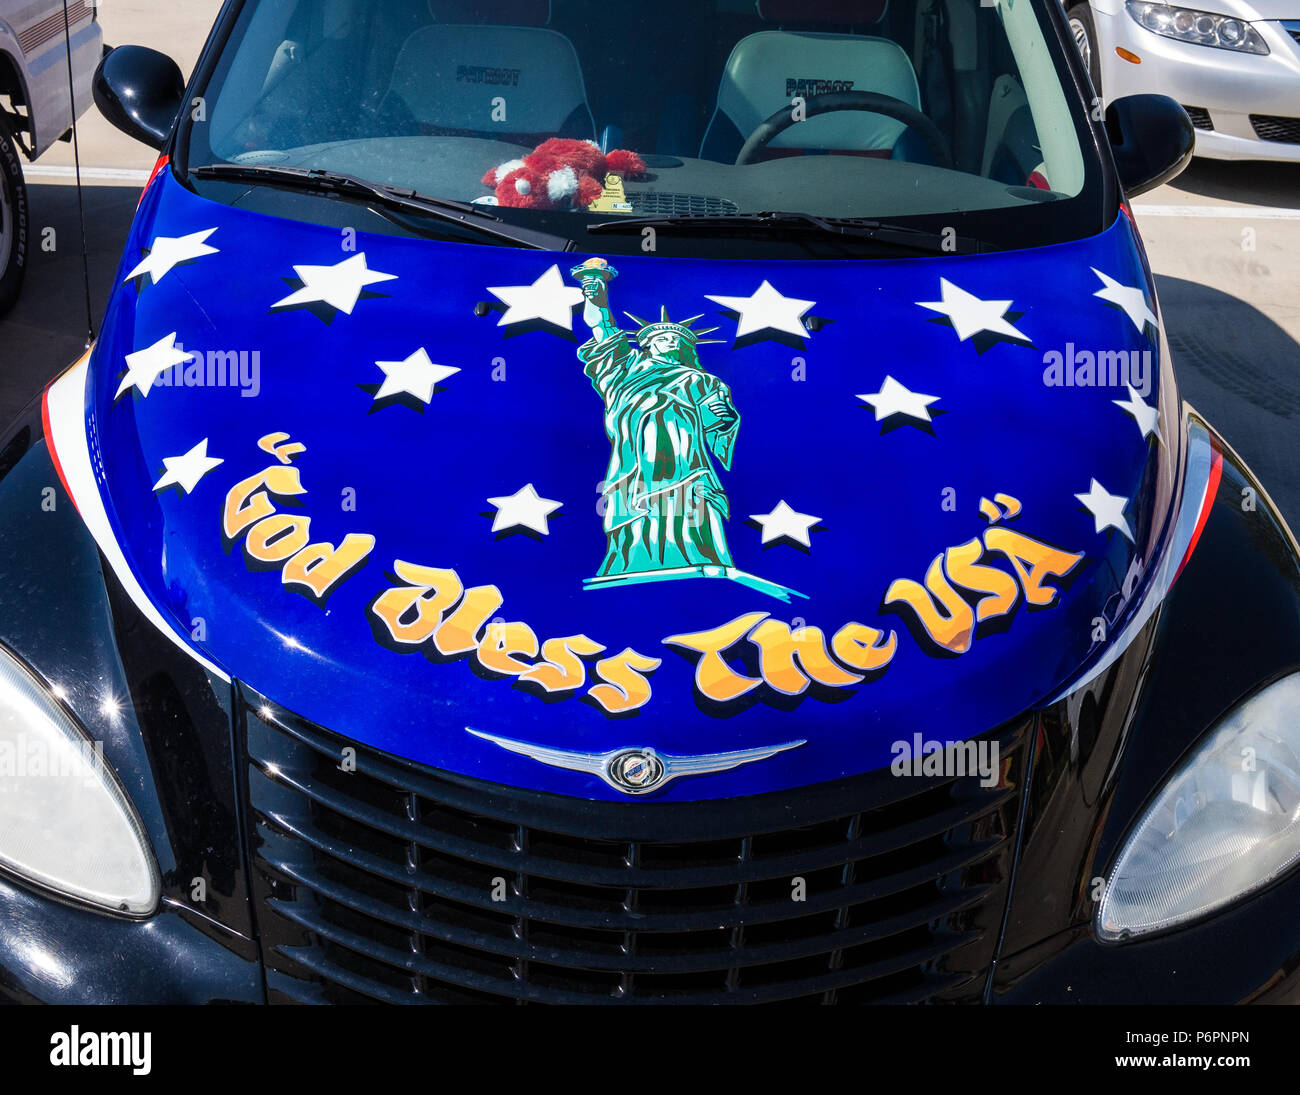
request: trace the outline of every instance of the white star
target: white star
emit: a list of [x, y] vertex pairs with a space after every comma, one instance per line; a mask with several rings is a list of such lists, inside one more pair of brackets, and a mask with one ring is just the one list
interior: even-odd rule
[[858, 397], [875, 409], [875, 418], [878, 422], [899, 414], [926, 422], [933, 421], [928, 406], [941, 397], [925, 395], [913, 392], [891, 377], [887, 376], [880, 391], [872, 395], [862, 395]]
[[186, 494], [192, 493], [198, 483], [205, 475], [224, 462], [222, 459], [210, 458], [207, 454], [209, 440], [205, 439], [183, 456], [163, 458], [166, 474], [152, 487], [155, 493], [173, 485], [179, 485]]
[[176, 346], [177, 332], [172, 333], [150, 347], [128, 355], [125, 359], [128, 369], [115, 395], [115, 400], [131, 387], [137, 388], [143, 396], [147, 397], [153, 385], [165, 371], [192, 359], [193, 355]]
[[1138, 392], [1131, 385], [1127, 385], [1129, 396], [1128, 401], [1114, 400], [1112, 402], [1123, 409], [1133, 417], [1142, 432], [1143, 440], [1154, 435], [1159, 443], [1163, 444], [1164, 440], [1159, 429], [1159, 409], [1145, 403]]
[[205, 241], [218, 229], [214, 228], [180, 237], [157, 237], [153, 242], [149, 253], [130, 273], [124, 280], [124, 284], [146, 274], [151, 275], [151, 283], [156, 284], [177, 265], [209, 254], [218, 253], [218, 248], [207, 245]]
[[531, 482], [513, 495], [487, 499], [490, 504], [498, 509], [492, 528], [493, 533], [522, 526], [544, 535], [549, 535], [548, 517], [562, 507], [563, 503], [540, 497]]
[[1120, 307], [1129, 317], [1139, 333], [1143, 333], [1147, 323], [1158, 329], [1158, 321], [1147, 302], [1145, 291], [1141, 288], [1123, 286], [1119, 282], [1093, 267], [1093, 272], [1103, 281], [1104, 288], [1095, 293], [1095, 296]]
[[376, 401], [398, 395], [411, 395], [427, 405], [432, 399], [434, 390], [438, 383], [461, 371], [457, 368], [437, 365], [432, 362], [424, 348], [420, 348], [403, 361], [377, 362], [378, 367], [384, 372], [386, 378], [374, 397]]
[[764, 545], [783, 538], [795, 541], [811, 549], [811, 530], [822, 518], [801, 513], [791, 508], [783, 499], [769, 515], [751, 515], [751, 519], [762, 525], [762, 541]]
[[540, 320], [548, 324], [571, 331], [574, 306], [584, 300], [583, 290], [565, 283], [558, 265], [554, 265], [530, 285], [497, 287], [486, 290], [508, 306], [497, 326], [505, 326]]
[[318, 302], [323, 302], [337, 310], [351, 315], [364, 288], [370, 285], [397, 279], [394, 275], [368, 270], [365, 253], [360, 253], [333, 266], [302, 265], [293, 268], [304, 284], [302, 288], [272, 305], [272, 309]]
[[937, 302], [918, 302], [918, 306], [943, 314], [949, 318], [961, 341], [965, 341], [985, 331], [1027, 342], [1031, 341], [1004, 317], [1013, 304], [1011, 300], [982, 300], [945, 279], [941, 279], [942, 300]]
[[1092, 479], [1090, 489], [1086, 494], [1077, 494], [1076, 498], [1087, 508], [1094, 517], [1096, 533], [1100, 534], [1111, 527], [1121, 531], [1129, 541], [1133, 543], [1134, 538], [1128, 521], [1123, 513], [1129, 502], [1127, 498], [1110, 494], [1100, 485], [1096, 479]]
[[811, 335], [802, 319], [817, 302], [786, 297], [765, 280], [750, 297], [706, 296], [727, 310], [739, 312], [739, 317], [736, 338], [740, 339], [752, 334], [770, 330], [805, 338]]

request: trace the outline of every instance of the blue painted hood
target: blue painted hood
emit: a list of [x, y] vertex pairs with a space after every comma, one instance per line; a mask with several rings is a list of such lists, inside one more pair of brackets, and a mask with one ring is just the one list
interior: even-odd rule
[[[507, 784], [601, 800], [623, 797], [597, 779], [508, 752], [466, 730], [590, 754], [637, 746], [681, 756], [807, 742], [765, 762], [668, 786], [662, 799], [712, 799], [796, 787], [889, 766], [898, 741], [958, 741], [987, 731], [1042, 702], [1099, 652], [1133, 602], [1161, 547], [1179, 444], [1177, 416], [1145, 431], [1124, 379], [1146, 381], [1143, 407], [1166, 408], [1158, 328], [1115, 303], [1111, 283], [1155, 298], [1127, 218], [1100, 237], [1037, 251], [890, 261], [762, 263], [610, 257], [609, 313], [634, 340], [644, 323], [696, 319], [698, 366], [660, 368], [628, 338], [591, 342], [571, 269], [592, 257], [351, 233], [241, 211], [194, 196], [166, 173], [150, 188], [130, 240], [87, 385], [87, 430], [105, 505], [127, 562], [150, 599], [197, 651], [276, 702], [341, 735], [435, 767]], [[207, 232], [196, 255], [156, 275], [129, 276], [160, 243]], [[342, 297], [322, 291], [322, 269], [345, 263], [385, 277]], [[1117, 385], [1088, 386], [1090, 358], [1120, 352], [1133, 371]], [[163, 371], [142, 391], [172, 337], [194, 359]], [[697, 516], [683, 525], [650, 504], [676, 492]], [[1102, 495], [1119, 499], [1120, 524], [1095, 516]]]

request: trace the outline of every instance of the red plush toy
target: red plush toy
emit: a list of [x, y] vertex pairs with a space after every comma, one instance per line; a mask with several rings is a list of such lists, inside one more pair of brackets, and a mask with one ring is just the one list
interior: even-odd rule
[[484, 185], [492, 187], [501, 206], [542, 210], [587, 207], [602, 196], [606, 176], [613, 173], [626, 179], [639, 177], [647, 171], [644, 161], [634, 152], [619, 149], [606, 154], [592, 141], [555, 138], [547, 141], [523, 159], [508, 162], [488, 172], [482, 180]]

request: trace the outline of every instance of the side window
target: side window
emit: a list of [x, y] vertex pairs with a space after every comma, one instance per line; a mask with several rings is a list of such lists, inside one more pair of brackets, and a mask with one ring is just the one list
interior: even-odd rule
[[305, 10], [312, 5], [294, 0], [274, 0], [257, 6], [250, 20], [249, 31], [244, 37], [246, 46], [226, 62], [226, 70], [218, 72], [213, 82], [222, 88], [217, 100], [207, 103], [210, 145], [220, 155], [229, 159], [257, 142], [253, 134], [260, 129], [257, 119], [261, 103], [284, 81], [295, 66], [301, 63], [301, 52], [305, 44], [300, 38], [306, 21]]

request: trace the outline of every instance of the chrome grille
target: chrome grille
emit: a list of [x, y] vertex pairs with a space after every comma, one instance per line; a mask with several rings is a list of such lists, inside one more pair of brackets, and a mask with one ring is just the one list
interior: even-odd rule
[[[975, 780], [897, 779], [886, 773], [793, 793], [697, 804], [619, 804], [570, 799], [478, 783], [356, 748], [356, 771], [340, 770], [345, 742], [253, 697], [244, 709], [247, 786], [255, 895], [271, 996], [277, 1002], [753, 1003], [782, 1001], [867, 1002], [979, 999], [1003, 914], [1027, 727], [1000, 733], [1003, 776], [998, 787], [982, 789]], [[792, 900], [795, 879], [804, 879], [805, 901]]]

